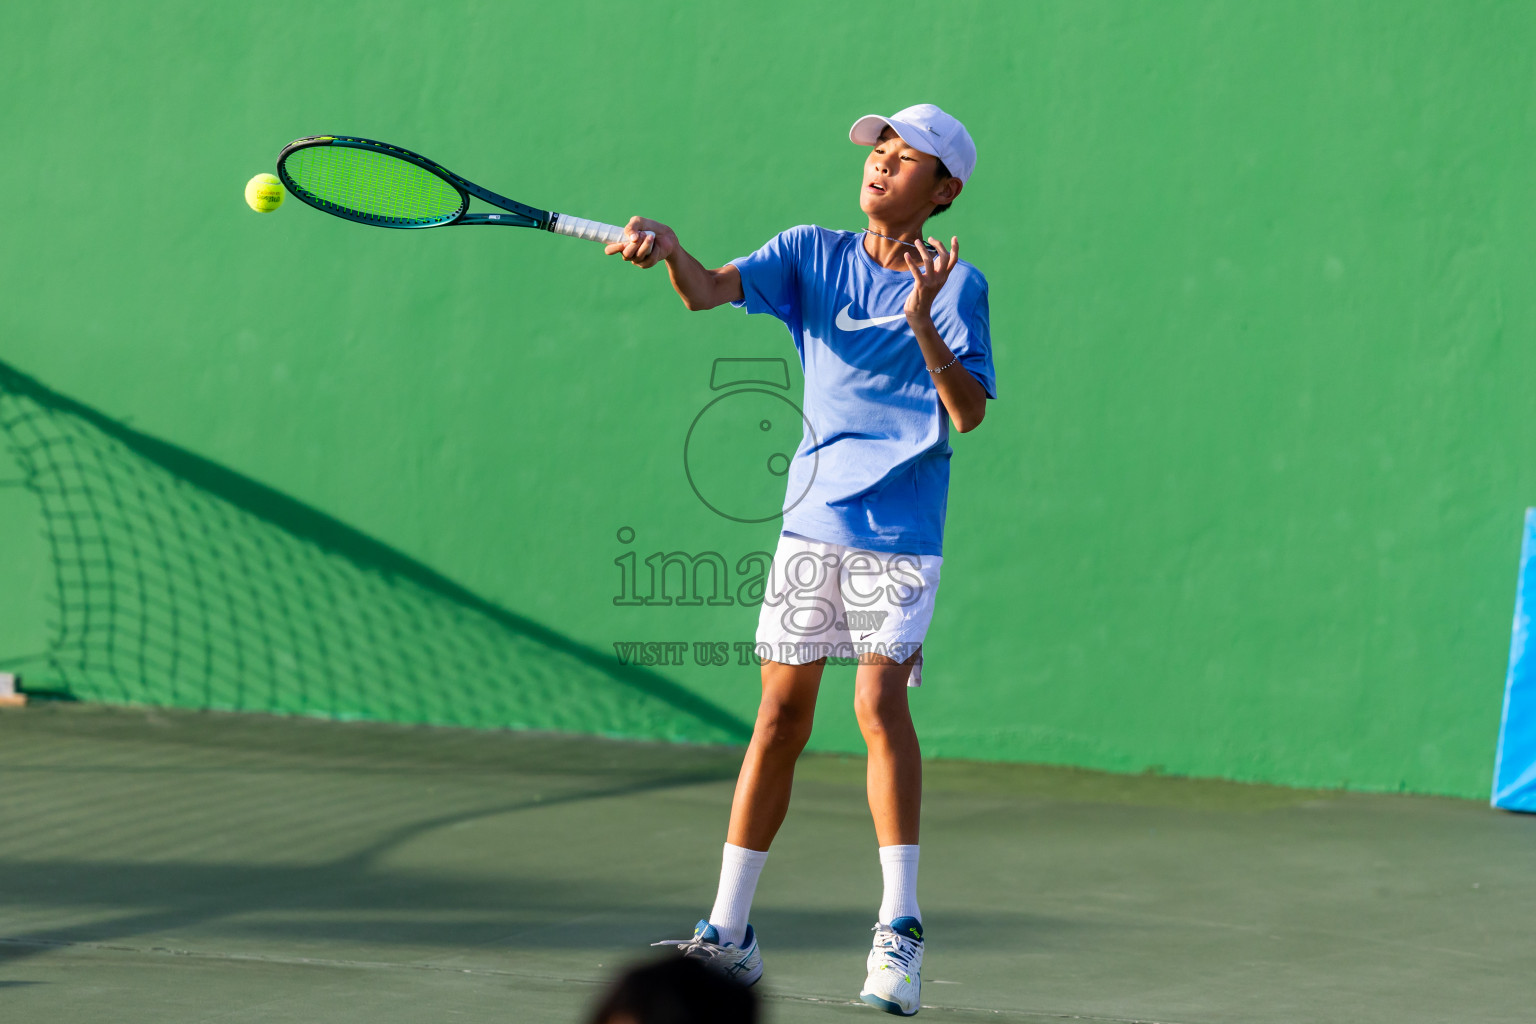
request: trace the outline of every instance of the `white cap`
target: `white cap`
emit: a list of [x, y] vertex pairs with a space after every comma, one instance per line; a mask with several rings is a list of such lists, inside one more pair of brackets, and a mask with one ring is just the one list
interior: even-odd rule
[[883, 129], [888, 126], [913, 148], [937, 157], [943, 162], [952, 175], [964, 182], [972, 175], [976, 161], [976, 149], [970, 135], [962, 123], [935, 105], [925, 103], [907, 107], [888, 118], [880, 115], [866, 115], [858, 119], [850, 129], [849, 138], [855, 144], [872, 146], [876, 144]]

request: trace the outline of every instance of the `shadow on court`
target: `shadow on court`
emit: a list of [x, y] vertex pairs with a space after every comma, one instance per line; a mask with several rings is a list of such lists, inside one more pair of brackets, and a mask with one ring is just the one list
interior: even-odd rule
[[[686, 935], [711, 902], [738, 749], [510, 733], [43, 703], [0, 715], [0, 978], [7, 1020], [266, 1021], [572, 1020], [617, 966], [648, 954], [647, 942]], [[1529, 924], [1536, 916], [1536, 822], [1463, 801], [1307, 791], [1025, 766], [934, 762], [927, 767], [922, 903], [930, 937], [923, 998], [950, 1020], [1147, 1020], [1165, 1022], [1527, 1020]], [[816, 756], [803, 759], [792, 814], [771, 855], [754, 913], [769, 971], [762, 986], [774, 1021], [868, 1014], [855, 1003], [879, 885], [859, 758]]]

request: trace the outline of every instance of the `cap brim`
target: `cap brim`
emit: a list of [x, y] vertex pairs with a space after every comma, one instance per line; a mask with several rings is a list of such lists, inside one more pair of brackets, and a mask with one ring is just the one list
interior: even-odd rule
[[877, 143], [884, 128], [889, 127], [911, 147], [925, 153], [935, 156], [939, 155], [933, 145], [927, 141], [921, 128], [907, 123], [890, 119], [880, 115], [865, 115], [857, 120], [850, 129], [849, 136], [852, 142], [859, 145], [872, 146]]
[[851, 142], [860, 145], [871, 146], [878, 142], [879, 136], [885, 127], [890, 125], [889, 119], [879, 115], [865, 115], [857, 120], [850, 129], [849, 136]]

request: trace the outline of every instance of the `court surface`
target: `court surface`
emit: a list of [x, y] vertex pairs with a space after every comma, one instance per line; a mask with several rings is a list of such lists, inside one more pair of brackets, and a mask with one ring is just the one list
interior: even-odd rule
[[[711, 903], [738, 750], [545, 736], [48, 704], [0, 713], [0, 1020], [54, 1023], [577, 1021], [612, 969], [645, 953], [648, 941], [685, 934]], [[1307, 791], [1049, 768], [945, 762], [928, 766], [920, 895], [930, 939], [922, 1017], [930, 1021], [1385, 1022], [1530, 1020], [1536, 892], [1536, 821], [1461, 800]], [[811, 755], [802, 762], [794, 805], [764, 873], [753, 917], [764, 943], [768, 1021], [889, 1019], [855, 1002], [879, 891], [875, 843], [863, 800], [861, 759]]]

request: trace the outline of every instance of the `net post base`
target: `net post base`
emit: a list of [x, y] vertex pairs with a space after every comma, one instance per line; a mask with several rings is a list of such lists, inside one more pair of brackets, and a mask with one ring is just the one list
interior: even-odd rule
[[18, 678], [13, 673], [0, 673], [0, 707], [24, 707], [27, 701], [26, 695], [17, 691]]

